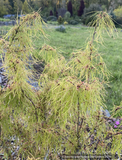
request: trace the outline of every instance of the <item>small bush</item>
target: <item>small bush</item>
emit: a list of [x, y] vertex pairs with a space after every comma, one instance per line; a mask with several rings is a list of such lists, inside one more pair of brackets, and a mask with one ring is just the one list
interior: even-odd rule
[[79, 23], [77, 21], [73, 20], [72, 19], [69, 23], [72, 25], [77, 25]]
[[66, 30], [64, 26], [62, 25], [60, 26], [59, 26], [55, 28], [56, 30], [57, 31], [62, 32], [66, 32]]
[[63, 20], [64, 21], [62, 17], [60, 15], [58, 19], [58, 24], [63, 24]]
[[47, 16], [47, 21], [57, 21], [57, 17], [53, 16], [49, 16], [48, 18]]
[[74, 19], [74, 20], [79, 21], [80, 17], [79, 19], [79, 16], [75, 16]]
[[71, 16], [70, 12], [68, 10], [65, 14], [64, 18], [66, 21], [69, 20], [69, 19]]
[[119, 6], [118, 8], [114, 10], [114, 14], [118, 17], [122, 17], [122, 6]]
[[106, 5], [102, 5], [101, 7], [103, 11], [106, 11], [107, 9]]
[[79, 16], [75, 16], [74, 20], [78, 22], [79, 24], [81, 21], [81, 20]]
[[113, 13], [114, 17], [112, 17], [114, 20], [114, 24], [115, 22], [116, 27], [120, 27], [121, 24], [122, 26], [122, 6], [120, 6], [120, 7], [114, 10]]
[[65, 25], [67, 25], [69, 23], [65, 21], [64, 24]]

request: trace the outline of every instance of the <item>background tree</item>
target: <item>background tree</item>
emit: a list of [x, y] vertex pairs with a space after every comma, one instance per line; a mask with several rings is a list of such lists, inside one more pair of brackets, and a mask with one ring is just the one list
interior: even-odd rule
[[57, 7], [56, 9], [56, 4], [54, 4], [54, 16], [58, 17], [56, 15]]
[[[50, 0], [52, 1], [48, 0], [28, 0], [29, 5], [34, 9], [31, 10], [39, 10], [37, 9], [41, 8], [42, 14], [49, 16], [49, 11], [51, 10], [55, 12], [54, 13], [55, 16], [56, 11], [54, 11], [54, 6], [56, 7], [56, 10], [62, 8], [66, 8], [66, 5], [67, 7], [68, 3], [71, 3], [72, 5], [72, 12], [74, 16], [75, 14], [75, 17], [78, 13], [79, 8], [80, 4], [80, 1], [78, 0]], [[97, 4], [102, 5], [103, 5], [107, 8], [108, 12], [109, 10], [117, 8], [120, 5], [122, 5], [122, 0], [92, 0], [84, 0], [84, 4], [87, 9], [91, 4], [99, 3]], [[6, 1], [9, 1], [10, 5], [10, 7], [7, 7], [7, 11], [9, 14], [13, 14], [17, 12], [17, 7], [19, 11], [19, 13], [22, 8], [22, 4], [24, 4], [25, 0], [5, 0], [6, 5], [8, 2]], [[4, 0], [1, 0], [1, 5], [3, 5], [2, 2]]]
[[25, 1], [22, 5], [22, 13], [25, 14], [30, 13], [30, 10], [27, 0], [25, 0]]
[[21, 0], [14, 0], [14, 13], [16, 14], [18, 14], [16, 13], [21, 14], [22, 8], [22, 4], [23, 4]]
[[0, 17], [4, 17], [2, 16], [8, 13], [7, 11], [8, 11], [7, 5], [6, 5], [4, 0], [0, 0]]
[[9, 0], [10, 5], [11, 7], [9, 11], [10, 14], [14, 14], [14, 0]]
[[70, 0], [67, 5], [67, 11], [69, 11], [72, 17], [73, 13], [72, 6], [72, 2]]
[[50, 16], [53, 16], [53, 13], [51, 9], [50, 14]]
[[9, 2], [9, 0], [4, 0], [4, 4], [8, 14], [9, 12], [10, 14], [10, 11], [12, 8]]
[[[71, 0], [72, 4], [73, 15], [77, 16], [78, 14], [79, 7], [80, 5], [80, 1], [78, 0]], [[68, 3], [68, 2], [67, 1], [67, 3]]]
[[81, 16], [83, 14], [84, 10], [85, 7], [84, 2], [85, 1], [81, 0], [80, 5], [78, 12], [78, 16]]

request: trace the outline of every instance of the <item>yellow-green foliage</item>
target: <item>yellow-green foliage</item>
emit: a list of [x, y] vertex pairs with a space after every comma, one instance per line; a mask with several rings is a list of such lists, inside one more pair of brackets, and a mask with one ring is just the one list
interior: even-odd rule
[[122, 17], [122, 6], [119, 6], [118, 8], [114, 10], [114, 14], [118, 17]]
[[65, 25], [67, 25], [69, 23], [65, 21], [64, 24]]
[[[101, 12], [96, 15], [97, 19], [94, 25], [94, 31], [87, 44], [85, 50], [81, 50], [72, 53], [69, 61], [66, 61], [64, 57], [58, 54], [56, 49], [44, 44], [41, 51], [36, 54], [36, 59], [45, 61], [45, 68], [39, 79], [40, 90], [35, 92], [27, 82], [27, 80], [32, 74], [31, 70], [27, 69], [28, 63], [28, 57], [30, 53], [33, 57], [34, 52], [35, 54], [32, 39], [32, 35], [38, 36], [39, 33], [43, 34], [40, 17], [37, 12], [27, 16], [21, 20], [21, 23], [14, 27], [8, 34], [10, 37], [9, 41], [2, 39], [0, 40], [1, 54], [6, 49], [4, 66], [8, 77], [8, 87], [1, 91], [0, 96], [0, 113], [1, 119], [0, 123], [1, 127], [1, 139], [3, 143], [3, 148], [8, 157], [11, 158], [11, 153], [12, 147], [8, 142], [6, 150], [6, 139], [10, 139], [12, 136], [16, 136], [15, 146], [19, 145], [20, 149], [18, 155], [20, 154], [25, 158], [29, 157], [33, 159], [37, 158], [42, 159], [47, 156], [50, 159], [58, 159], [58, 153], [61, 153], [65, 146], [65, 153], [67, 154], [71, 153], [74, 154], [78, 152], [90, 153], [92, 154], [95, 147], [97, 154], [102, 154], [109, 150], [113, 155], [116, 151], [120, 154], [122, 148], [121, 141], [121, 133], [119, 128], [116, 132], [113, 128], [107, 121], [105, 116], [100, 111], [101, 106], [105, 107], [104, 102], [105, 90], [105, 86], [108, 82], [108, 72], [104, 62], [96, 47], [96, 42], [102, 43], [102, 31], [110, 30], [111, 35], [114, 27], [114, 26], [108, 14], [104, 12]], [[113, 143], [111, 149], [107, 146], [109, 142]], [[94, 136], [94, 143], [91, 142], [91, 136]], [[114, 142], [110, 138], [105, 139], [111, 135], [112, 135]], [[30, 22], [35, 26], [33, 27], [29, 26]], [[109, 130], [107, 130], [107, 126], [109, 126]], [[94, 131], [96, 128], [96, 134]]]
[[44, 47], [43, 45], [41, 49], [38, 53], [37, 52], [35, 56], [37, 60], [38, 58], [40, 60], [41, 59], [45, 61], [45, 63], [49, 63], [52, 59], [57, 58], [58, 58], [58, 53], [57, 55], [56, 49], [55, 49], [48, 45], [44, 45]]
[[60, 15], [58, 18], [58, 24], [63, 24], [63, 20], [64, 21], [62, 17]]

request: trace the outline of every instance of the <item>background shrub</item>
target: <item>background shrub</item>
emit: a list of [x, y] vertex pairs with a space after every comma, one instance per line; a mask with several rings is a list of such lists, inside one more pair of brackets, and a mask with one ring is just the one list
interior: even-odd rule
[[59, 26], [55, 28], [56, 30], [57, 31], [62, 32], [66, 32], [66, 30], [64, 26], [62, 25], [60, 26]]
[[65, 20], [64, 25], [67, 25], [69, 23], [66, 21]]
[[57, 17], [53, 16], [49, 16], [48, 18], [47, 16], [47, 21], [57, 21]]
[[67, 21], [70, 19], [71, 15], [69, 11], [67, 11], [64, 16], [64, 19]]
[[79, 23], [81, 22], [81, 18], [79, 16], [75, 16], [74, 19], [76, 21]]
[[69, 20], [69, 24], [73, 25], [77, 25], [79, 23], [75, 20], [71, 20], [70, 22]]
[[118, 8], [114, 10], [114, 14], [118, 17], [122, 17], [122, 6], [119, 6]]
[[62, 17], [60, 15], [58, 18], [58, 24], [63, 24], [63, 20], [64, 21]]
[[120, 27], [121, 26], [122, 28], [121, 24], [122, 26], [122, 6], [119, 7], [112, 12], [110, 14], [113, 19], [114, 23], [115, 23], [116, 27]]
[[84, 15], [90, 15], [95, 13], [95, 11], [102, 11], [102, 9], [100, 5], [96, 3], [97, 4], [90, 4], [90, 6], [89, 7], [84, 9]]
[[102, 5], [101, 7], [103, 11], [106, 11], [107, 9], [106, 5]]

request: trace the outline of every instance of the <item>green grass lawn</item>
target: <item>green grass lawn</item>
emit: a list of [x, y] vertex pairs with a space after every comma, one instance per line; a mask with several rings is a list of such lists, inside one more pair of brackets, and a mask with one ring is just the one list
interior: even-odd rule
[[92, 28], [82, 27], [80, 26], [82, 25], [76, 25], [72, 26], [68, 25], [64, 26], [66, 27], [66, 33], [59, 32], [55, 30], [55, 27], [57, 26], [51, 25], [47, 25], [49, 26], [44, 29], [44, 30], [47, 35], [47, 39], [42, 39], [39, 41], [34, 42], [40, 47], [40, 43], [41, 44], [45, 43], [52, 46], [53, 47], [59, 48], [57, 49], [67, 58], [69, 57], [70, 53], [71, 53], [76, 50], [78, 49], [85, 48], [86, 41], [90, 33], [91, 29]]
[[11, 28], [11, 26], [0, 26], [0, 36], [5, 35]]
[[[114, 105], [120, 105], [120, 103], [122, 100], [122, 53], [122, 49], [121, 45], [122, 41], [122, 34], [121, 29], [118, 29], [118, 31], [119, 32], [114, 32], [114, 38], [110, 37], [106, 34], [104, 33], [103, 37], [104, 39], [104, 45], [100, 45], [98, 46], [99, 50], [100, 53], [103, 54], [102, 56], [106, 64], [108, 69], [111, 73], [111, 76], [109, 80], [110, 82], [110, 87], [107, 87], [106, 90], [107, 95], [106, 98], [106, 102], [105, 102], [108, 108], [108, 110], [111, 110], [112, 109]], [[44, 30], [47, 35], [47, 38], [42, 38], [39, 40], [37, 39], [36, 38], [34, 43], [36, 44], [37, 48], [41, 48], [44, 43], [57, 48], [58, 52], [59, 52], [67, 59], [72, 52], [78, 49], [84, 49], [87, 41], [91, 32], [92, 30], [93, 32], [93, 28], [86, 27], [79, 25], [72, 26], [68, 25], [66, 25], [66, 33], [62, 33], [57, 31], [55, 31], [55, 25], [52, 25], [48, 24], [48, 27], [44, 27]]]
[[0, 18], [0, 21], [6, 22], [11, 20], [9, 19], [8, 19]]

